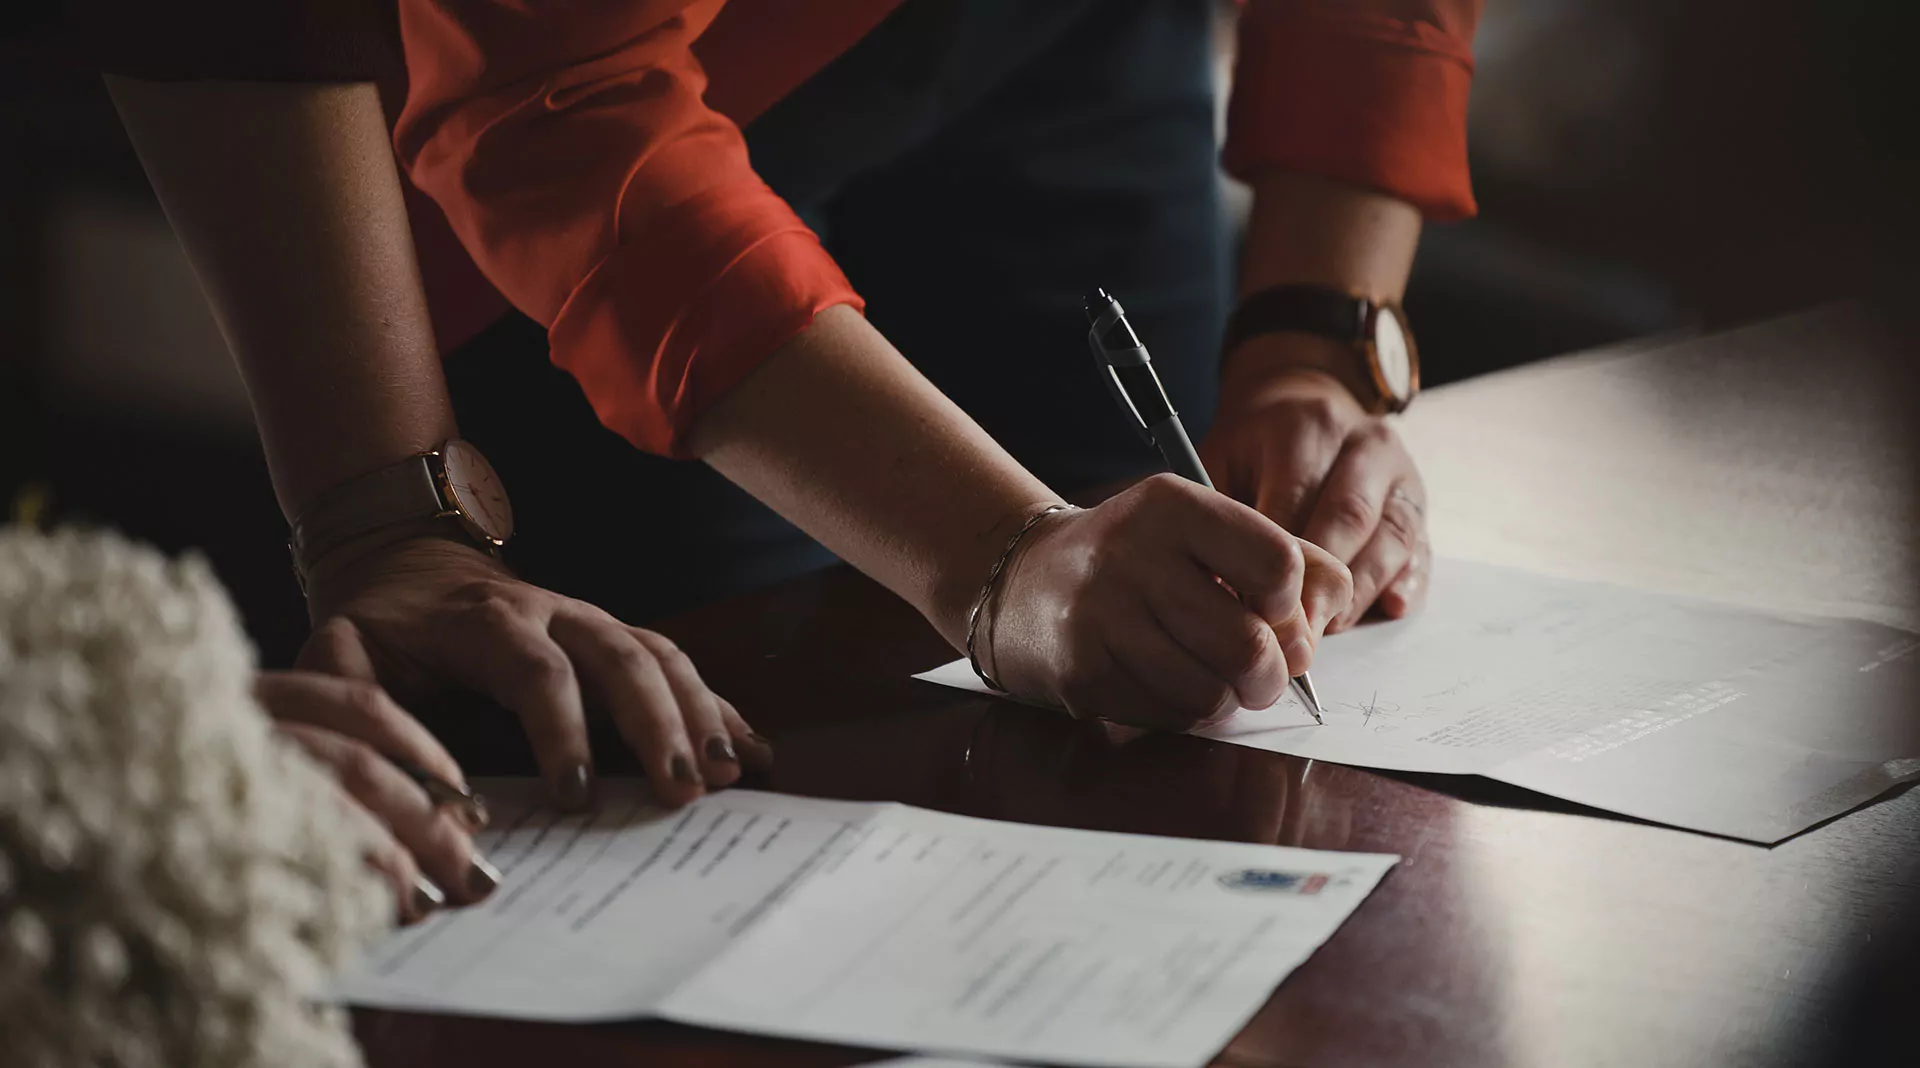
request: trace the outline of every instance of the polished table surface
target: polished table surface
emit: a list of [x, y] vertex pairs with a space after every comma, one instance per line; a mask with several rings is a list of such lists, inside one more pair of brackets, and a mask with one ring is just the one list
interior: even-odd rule
[[[1920, 972], [1920, 791], [1904, 790], [1770, 849], [1618, 819], [1475, 778], [1382, 774], [1185, 737], [1153, 736], [1121, 744], [1064, 717], [909, 680], [953, 653], [902, 603], [844, 568], [662, 624], [780, 752], [766, 788], [818, 796], [896, 800], [975, 815], [1058, 825], [1401, 854], [1403, 861], [1329, 942], [1289, 978], [1218, 1060], [1229, 1065], [1727, 1065], [1849, 1062], [1864, 994]], [[1835, 308], [1718, 337], [1568, 358], [1431, 392], [1404, 422], [1433, 492], [1433, 534], [1441, 553], [1787, 608], [1915, 624], [1913, 473], [1903, 351], [1859, 308]], [[371, 1065], [849, 1065], [884, 1054], [647, 1022], [581, 1027], [360, 1011], [356, 1023]]]

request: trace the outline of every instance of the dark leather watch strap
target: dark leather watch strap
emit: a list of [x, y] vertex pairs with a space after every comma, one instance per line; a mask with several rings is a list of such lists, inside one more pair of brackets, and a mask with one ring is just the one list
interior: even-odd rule
[[331, 489], [317, 498], [294, 522], [290, 543], [298, 569], [304, 572], [329, 551], [361, 535], [385, 527], [431, 519], [447, 511], [434, 478], [431, 456], [410, 457]]
[[1282, 331], [1300, 331], [1348, 343], [1367, 341], [1366, 330], [1373, 307], [1372, 302], [1334, 289], [1305, 285], [1288, 285], [1268, 288], [1251, 294], [1241, 302], [1229, 319], [1224, 350], [1229, 352], [1249, 338]]

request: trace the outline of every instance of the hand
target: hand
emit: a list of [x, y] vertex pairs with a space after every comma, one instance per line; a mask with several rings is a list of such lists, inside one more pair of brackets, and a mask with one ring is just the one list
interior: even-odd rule
[[435, 805], [424, 789], [395, 765], [394, 759], [404, 760], [449, 783], [465, 786], [461, 769], [430, 733], [375, 685], [363, 681], [298, 671], [262, 673], [255, 681], [255, 696], [276, 723], [276, 728], [333, 773], [351, 809], [366, 815], [378, 846], [367, 860], [392, 883], [402, 922], [416, 922], [441, 905], [474, 903], [486, 897], [500, 881], [500, 873], [475, 850], [472, 836], [481, 826], [464, 810]]
[[1244, 708], [1266, 708], [1280, 698], [1291, 676], [1306, 672], [1323, 629], [1349, 604], [1351, 580], [1343, 564], [1244, 505], [1171, 474], [1156, 475], [1092, 509], [1045, 518], [1026, 536], [1001, 579], [977, 644], [988, 671], [1017, 694], [1061, 704], [1078, 718], [1098, 717], [1138, 726], [1185, 730]]
[[771, 762], [771, 750], [729, 703], [709, 690], [684, 652], [658, 633], [628, 626], [594, 606], [519, 581], [502, 563], [473, 547], [443, 538], [420, 537], [324, 558], [309, 577], [310, 610], [319, 624], [301, 653], [296, 666], [379, 683], [409, 703], [431, 701], [450, 690], [470, 689], [494, 700], [519, 716], [553, 798], [562, 809], [577, 810], [592, 804], [593, 774], [585, 712], [589, 704], [608, 715], [638, 756], [659, 801], [674, 807], [739, 779], [742, 759], [757, 766]]
[[1310, 344], [1317, 340], [1265, 337], [1247, 341], [1224, 377], [1219, 414], [1199, 450], [1222, 490], [1345, 562], [1353, 574], [1352, 604], [1326, 628], [1330, 634], [1352, 627], [1370, 611], [1395, 619], [1416, 610], [1425, 599], [1432, 558], [1425, 520], [1426, 491], [1410, 454], [1385, 419], [1367, 413], [1344, 386], [1327, 374], [1308, 370], [1267, 370], [1285, 358], [1281, 348], [1253, 351], [1260, 345]]

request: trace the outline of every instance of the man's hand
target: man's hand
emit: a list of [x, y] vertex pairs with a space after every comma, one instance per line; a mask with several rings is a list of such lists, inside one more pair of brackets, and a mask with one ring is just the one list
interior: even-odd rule
[[498, 561], [473, 547], [438, 537], [418, 537], [356, 552], [349, 548], [322, 560], [309, 577], [310, 607], [317, 627], [296, 662], [300, 668], [381, 683], [403, 701], [421, 708], [450, 691], [476, 691], [519, 715], [556, 804], [574, 810], [592, 803], [593, 773], [585, 715], [588, 705], [608, 715], [639, 757], [658, 799], [675, 806], [739, 779], [742, 760], [757, 767], [771, 762], [771, 750], [727, 701], [709, 690], [684, 652], [658, 633], [628, 626], [594, 606], [521, 582]]
[[1000, 582], [978, 646], [989, 671], [1014, 693], [1062, 705], [1076, 717], [1105, 719], [1134, 726], [1184, 731], [1242, 708], [1266, 708], [1284, 694], [1289, 676], [1306, 672], [1325, 626], [1347, 608], [1351, 580], [1341, 563], [1246, 506], [1169, 473], [1150, 478], [1088, 510], [1046, 518], [1028, 534]]
[[1352, 603], [1327, 628], [1329, 634], [1352, 627], [1370, 611], [1397, 619], [1417, 609], [1425, 598], [1432, 557], [1425, 523], [1426, 492], [1409, 452], [1386, 421], [1365, 411], [1347, 388], [1325, 373], [1289, 368], [1286, 346], [1323, 343], [1316, 339], [1277, 335], [1250, 339], [1233, 357], [1223, 378], [1219, 414], [1199, 450], [1222, 490], [1346, 563], [1353, 574]]

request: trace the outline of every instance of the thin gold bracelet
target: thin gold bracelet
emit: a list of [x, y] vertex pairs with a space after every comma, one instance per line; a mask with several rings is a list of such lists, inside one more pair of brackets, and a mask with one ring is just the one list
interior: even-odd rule
[[991, 570], [969, 614], [965, 650], [970, 665], [982, 682], [995, 692], [1009, 692], [983, 669], [978, 656], [976, 644], [979, 624], [999, 578], [1022, 540], [1042, 519], [1057, 513], [1078, 511], [1076, 507], [1066, 504], [1054, 504], [1034, 514], [1011, 536]]

